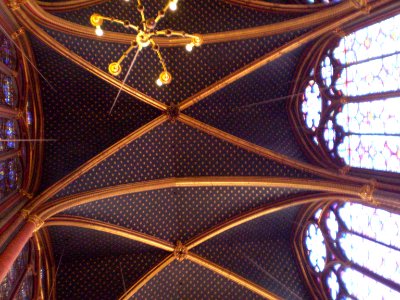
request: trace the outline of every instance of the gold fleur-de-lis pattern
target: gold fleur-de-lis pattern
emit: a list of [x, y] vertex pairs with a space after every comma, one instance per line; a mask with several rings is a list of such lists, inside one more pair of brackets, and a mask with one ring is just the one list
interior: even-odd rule
[[[42, 82], [42, 91], [46, 138], [57, 140], [46, 143], [42, 185], [43, 190], [107, 148], [161, 114], [158, 110], [122, 92], [112, 115], [109, 111], [118, 90], [70, 62], [31, 36], [38, 67], [55, 89]], [[296, 178], [316, 178], [309, 174], [273, 161], [178, 122], [165, 122], [119, 150], [58, 192], [50, 201], [90, 190], [130, 183], [175, 177], [210, 176], [274, 176]], [[163, 189], [109, 198], [74, 207], [59, 214], [85, 217], [141, 232], [176, 244], [178, 240], [184, 242], [231, 218], [260, 207], [302, 193], [296, 189], [244, 187], [188, 187]], [[292, 133], [286, 113], [286, 101], [302, 48], [258, 70], [184, 111], [189, 116], [251, 142], [302, 161], [306, 160]], [[56, 261], [61, 261], [56, 284], [57, 299], [115, 299], [169, 253], [119, 237], [87, 229], [57, 226], [49, 229]], [[284, 298], [310, 298], [296, 265], [289, 240], [296, 209], [289, 209], [251, 222], [229, 231], [192, 250]], [[158, 88], [155, 83], [159, 73], [159, 62], [150, 50], [141, 52], [126, 84], [166, 104], [178, 103], [258, 58], [299, 36], [304, 30], [261, 38], [218, 44], [203, 45], [189, 54], [182, 48], [161, 48], [163, 55], [174, 79], [171, 85]], [[186, 259], [182, 262], [174, 261], [134, 295], [138, 299], [258, 299], [258, 295]], [[197, 1], [182, 0], [178, 11], [162, 20], [165, 26], [195, 33], [209, 33], [270, 24], [290, 19], [295, 15], [271, 14], [250, 10], [213, 0]], [[103, 71], [125, 51], [126, 45], [102, 42], [73, 36], [44, 28], [50, 36]], [[89, 26], [89, 16], [95, 12], [135, 22], [139, 19], [132, 2], [128, 4], [123, 1], [107, 1], [99, 5], [56, 15], [69, 21]], [[161, 1], [145, 0], [147, 15], [156, 15]], [[104, 30], [128, 32], [122, 27], [106, 24]], [[126, 65], [118, 79], [124, 79]], [[254, 105], [267, 100], [272, 102]]]

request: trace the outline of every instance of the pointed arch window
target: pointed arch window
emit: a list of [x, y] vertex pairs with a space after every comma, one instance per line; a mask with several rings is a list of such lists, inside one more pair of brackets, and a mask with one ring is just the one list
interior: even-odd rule
[[318, 41], [309, 52], [304, 64], [300, 67], [293, 94], [298, 95], [290, 100], [290, 112], [296, 133], [312, 159], [324, 166], [339, 168], [348, 166], [362, 171], [368, 169], [382, 175], [381, 171], [386, 172], [400, 173], [400, 14], [374, 24], [360, 28], [348, 34], [344, 33], [342, 37], [334, 36], [328, 39]]
[[337, 201], [323, 207], [317, 206], [310, 207], [302, 217], [303, 226], [297, 228], [295, 240], [295, 247], [302, 266], [303, 273], [310, 288], [317, 298], [340, 299], [400, 299], [400, 215], [392, 212], [355, 203]]

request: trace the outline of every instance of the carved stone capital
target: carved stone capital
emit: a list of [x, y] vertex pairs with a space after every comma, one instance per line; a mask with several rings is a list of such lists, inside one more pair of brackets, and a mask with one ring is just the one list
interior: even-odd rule
[[20, 189], [19, 192], [21, 195], [29, 199], [32, 199], [33, 198], [33, 194], [28, 193], [28, 192], [22, 189]]
[[369, 203], [375, 205], [375, 206], [379, 204], [379, 202], [375, 199], [374, 198], [374, 194], [376, 182], [375, 180], [371, 180], [371, 184], [367, 184], [361, 187], [359, 194], [360, 198]]
[[11, 10], [15, 10], [20, 8], [21, 4], [23, 4], [27, 1], [25, 0], [10, 0], [7, 5], [8, 5], [8, 6]]
[[340, 28], [336, 28], [334, 31], [334, 34], [340, 38], [342, 38], [346, 36], [346, 32], [344, 31]]
[[340, 175], [344, 175], [348, 174], [351, 168], [351, 167], [347, 165], [343, 167], [338, 170], [338, 172]]
[[19, 29], [14, 32], [10, 35], [13, 40], [19, 39], [18, 38], [20, 35], [25, 33], [25, 29], [22, 27], [19, 28]]
[[180, 242], [182, 241], [178, 241], [173, 253], [176, 259], [180, 261], [182, 261], [186, 259], [187, 257], [188, 251], [186, 247]]
[[369, 4], [368, 6], [368, 0], [351, 0], [351, 2], [355, 8], [363, 11], [363, 12], [367, 14], [369, 13], [371, 8]]
[[42, 226], [43, 226], [44, 222], [39, 216], [35, 215], [29, 215], [28, 220], [28, 222], [31, 222], [35, 224], [35, 228], [34, 232], [38, 231]]
[[22, 209], [20, 212], [21, 217], [26, 220], [28, 219], [30, 212], [30, 211], [26, 209]]

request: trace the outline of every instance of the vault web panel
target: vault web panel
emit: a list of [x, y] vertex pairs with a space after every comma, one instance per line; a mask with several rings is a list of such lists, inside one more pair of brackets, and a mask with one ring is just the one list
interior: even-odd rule
[[299, 178], [310, 177], [310, 174], [277, 163], [228, 143], [178, 122], [174, 124], [170, 123], [164, 123], [135, 141], [123, 148], [79, 178], [56, 195], [56, 198], [67, 195], [93, 189], [127, 183], [172, 177], [213, 176], [278, 176]]

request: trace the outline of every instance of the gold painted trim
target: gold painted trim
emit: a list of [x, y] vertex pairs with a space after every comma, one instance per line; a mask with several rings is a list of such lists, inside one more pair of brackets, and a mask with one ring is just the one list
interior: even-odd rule
[[[350, 19], [358, 16], [360, 12], [355, 9], [351, 2], [345, 0], [345, 2], [335, 5], [326, 10], [321, 10], [311, 14], [275, 24], [270, 24], [262, 26], [224, 32], [211, 33], [203, 35], [204, 44], [227, 42], [268, 36], [306, 28], [333, 20], [348, 19], [344, 16], [352, 11], [356, 11]], [[27, 0], [20, 4], [22, 8], [32, 16], [36, 22], [48, 28], [77, 36], [99, 40], [95, 34], [93, 28], [80, 25], [65, 20], [52, 15], [43, 10], [38, 4], [31, 0]], [[112, 42], [130, 44], [132, 39], [132, 35], [105, 31], [101, 40], [105, 42]], [[187, 38], [155, 38], [154, 41], [162, 47], [184, 46], [191, 41]], [[19, 15], [18, 9], [14, 11]], [[332, 26], [329, 23], [327, 27]]]
[[149, 96], [128, 85], [124, 85], [121, 87], [122, 82], [114, 77], [98, 68], [87, 61], [64, 46], [49, 35], [32, 21], [21, 9], [16, 9], [14, 14], [21, 24], [44, 43], [51, 48], [60, 54], [73, 62], [79, 66], [85, 69], [106, 82], [118, 88], [141, 101], [165, 112], [169, 106]]
[[42, 6], [41, 7], [47, 11], [60, 13], [58, 12], [67, 12], [92, 6], [106, 2], [110, 1], [108, 0], [70, 0], [68, 1], [49, 2], [45, 1], [37, 1], [38, 5]]
[[81, 217], [66, 215], [55, 217], [49, 219], [45, 221], [44, 227], [55, 226], [63, 226], [76, 227], [99, 231], [102, 232], [118, 236], [138, 242], [161, 249], [166, 251], [173, 252], [175, 247], [173, 244], [158, 238], [133, 230], [128, 229], [123, 227], [100, 221]]
[[109, 157], [117, 152], [124, 147], [165, 122], [167, 119], [167, 115], [162, 115], [157, 118], [133, 132], [110, 147], [94, 157], [60, 180], [48, 188], [37, 197], [33, 199], [31, 203], [27, 209], [31, 211], [36, 207], [49, 199], [65, 187], [90, 170]]
[[119, 300], [127, 300], [131, 298], [134, 294], [148, 282], [164, 269], [166, 267], [175, 260], [174, 254], [170, 254], [154, 267], [144, 275], [119, 298]]
[[314, 39], [324, 34], [332, 31], [344, 24], [363, 14], [357, 10], [356, 12], [340, 18], [335, 21], [308, 32], [280, 47], [236, 71], [232, 73], [183, 101], [179, 105], [180, 110], [182, 111], [188, 108], [198, 102], [231, 84], [241, 78], [249, 74], [288, 53], [296, 49]]
[[233, 272], [222, 267], [199, 256], [193, 253], [187, 253], [187, 259], [220, 275], [242, 286], [263, 297], [267, 299], [276, 300], [282, 299], [275, 294], [252, 282], [238, 275]]
[[224, 186], [242, 186], [286, 188], [292, 188], [308, 190], [341, 193], [359, 197], [362, 190], [363, 186], [359, 185], [355, 185], [341, 184], [324, 180], [290, 178], [284, 177], [262, 177], [241, 176], [237, 177], [199, 177], [171, 178], [133, 183], [101, 188], [67, 196], [47, 203], [37, 208], [34, 212], [45, 221], [60, 212], [70, 208], [95, 201], [117, 196], [155, 190], [177, 187], [201, 187]]
[[[295, 160], [289, 157], [249, 142], [204, 123], [181, 113], [177, 119], [185, 124], [232, 144], [246, 150], [257, 154], [264, 157], [300, 170], [314, 174], [322, 177], [340, 182], [345, 182], [355, 184], [369, 184], [371, 180], [364, 178], [356, 177], [354, 176], [341, 174], [339, 171], [337, 172], [317, 166]], [[376, 187], [391, 191], [400, 191], [400, 187], [393, 184], [379, 182], [376, 182]]]
[[190, 240], [186, 244], [187, 249], [189, 250], [224, 232], [248, 222], [256, 219], [288, 208], [310, 203], [321, 202], [329, 200], [343, 199], [361, 202], [363, 201], [354, 195], [351, 196], [338, 193], [325, 193], [321, 194], [317, 194], [297, 197], [290, 198], [282, 201], [267, 204], [257, 209], [244, 213], [213, 227]]
[[304, 4], [288, 4], [274, 3], [258, 0], [222, 0], [225, 2], [230, 4], [253, 9], [260, 11], [268, 12], [287, 13], [308, 13], [317, 11], [326, 8], [330, 8], [335, 4], [331, 3]]
[[[287, 165], [300, 170], [305, 171], [329, 178], [339, 178], [339, 175], [331, 171], [327, 170], [305, 163], [298, 161], [286, 156], [267, 149], [247, 141], [225, 132], [207, 124], [197, 120], [184, 114], [180, 114], [177, 119], [183, 123], [215, 137], [228, 142], [234, 145], [246, 150], [257, 154], [264, 157], [275, 161], [279, 163]], [[357, 179], [362, 183], [366, 183], [369, 181], [365, 179]], [[347, 176], [342, 175], [341, 178], [346, 177], [347, 180]]]

